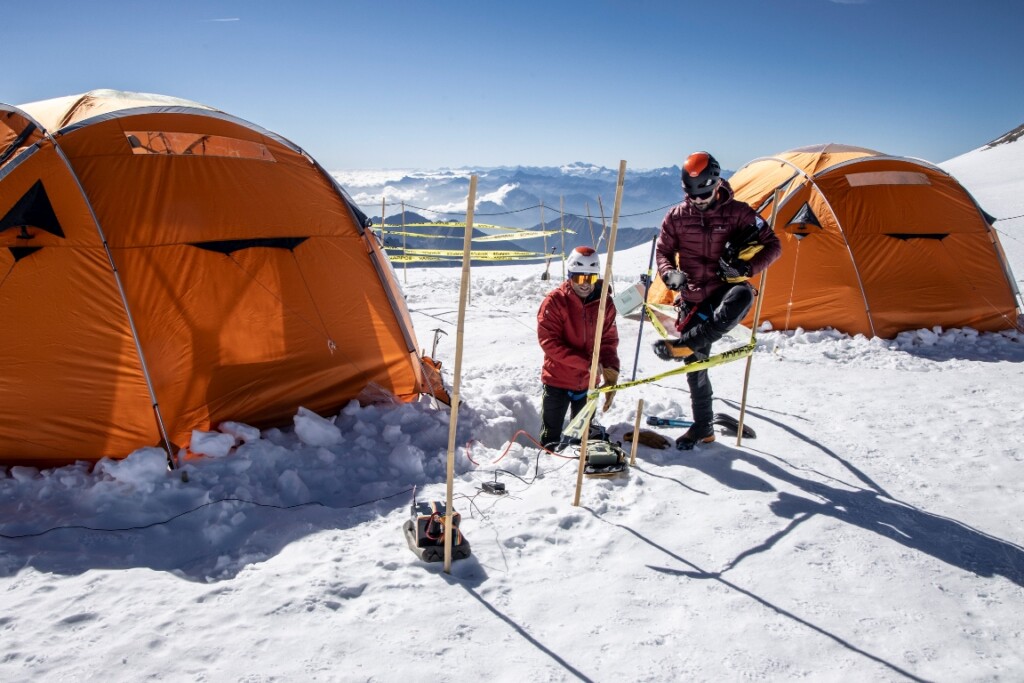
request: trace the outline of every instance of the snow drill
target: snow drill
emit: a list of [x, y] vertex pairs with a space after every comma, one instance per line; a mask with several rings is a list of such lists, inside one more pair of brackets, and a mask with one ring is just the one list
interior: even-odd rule
[[[587, 443], [586, 463], [584, 469], [584, 474], [588, 476], [611, 476], [624, 471], [626, 467], [627, 455], [619, 444], [612, 442], [609, 434], [604, 426], [591, 422]], [[579, 438], [562, 436], [562, 450], [569, 446], [579, 447], [582, 443]]]
[[[411, 510], [411, 518], [404, 523], [403, 529], [409, 548], [424, 562], [444, 562], [444, 554], [446, 509], [444, 503], [439, 501], [426, 502], [417, 504], [414, 494]], [[461, 515], [453, 510], [452, 535], [452, 560], [465, 559], [471, 555], [469, 543], [459, 530]]]

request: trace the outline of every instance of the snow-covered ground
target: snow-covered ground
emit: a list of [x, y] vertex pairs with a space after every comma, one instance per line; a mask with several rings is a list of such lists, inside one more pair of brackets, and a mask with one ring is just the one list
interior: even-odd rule
[[[819, 332], [762, 333], [752, 366], [747, 422], [758, 434], [740, 447], [726, 437], [693, 452], [640, 448], [637, 466], [622, 478], [584, 480], [580, 507], [572, 506], [577, 463], [538, 452], [518, 431], [538, 433], [540, 349], [535, 338], [535, 309], [554, 282], [540, 280], [541, 265], [474, 268], [465, 331], [455, 495], [473, 557], [454, 563], [451, 576], [411, 554], [401, 533], [415, 485], [419, 500], [443, 500], [449, 413], [423, 403], [345, 408], [329, 420], [298, 410], [294, 430], [260, 432], [236, 423], [192, 443], [211, 455], [168, 474], [161, 451], [142, 450], [121, 461], [43, 471], [14, 467], [0, 482], [0, 681], [386, 681], [497, 680], [501, 681], [856, 680], [1012, 681], [1024, 679], [1024, 447], [1024, 334], [975, 334], [968, 330], [909, 333], [890, 341]], [[454, 360], [460, 269], [408, 269], [405, 289], [421, 345], [430, 351], [434, 329], [445, 330], [436, 352], [450, 381]], [[632, 428], [638, 398], [649, 415], [689, 417], [685, 378], [677, 376], [621, 392], [600, 420], [618, 438]], [[970, 164], [961, 163], [960, 176], [991, 214], [1010, 216], [1021, 196], [969, 178]], [[737, 414], [744, 363], [712, 369], [719, 412]], [[616, 286], [628, 286], [646, 269], [649, 248], [639, 247], [614, 255]], [[619, 319], [623, 378], [633, 373], [638, 322]], [[644, 327], [636, 376], [644, 378], [667, 369], [648, 348], [654, 332]], [[482, 493], [480, 483], [498, 477], [510, 490], [503, 498]], [[1024, 275], [1024, 252], [1003, 239], [1018, 278]], [[998, 227], [1023, 240], [1020, 220]], [[683, 430], [661, 429], [671, 439]]]

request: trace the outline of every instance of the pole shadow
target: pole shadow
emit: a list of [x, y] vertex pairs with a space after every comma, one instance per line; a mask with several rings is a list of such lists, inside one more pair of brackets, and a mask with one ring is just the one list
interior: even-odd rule
[[[885, 490], [865, 473], [848, 461], [818, 441], [811, 438], [794, 428], [778, 420], [768, 417], [762, 412], [754, 412], [748, 405], [746, 413], [757, 417], [762, 420], [779, 428], [805, 443], [809, 444], [840, 464], [866, 486], [882, 495], [889, 497]], [[739, 410], [739, 404], [730, 400], [722, 399], [726, 404]]]
[[[934, 514], [898, 500], [880, 490], [844, 488], [801, 477], [770, 460], [779, 458], [759, 451], [744, 451], [717, 444], [700, 455], [687, 457], [683, 465], [700, 471], [727, 487], [743, 490], [775, 491], [772, 484], [754, 474], [734, 470], [734, 463], [742, 462], [758, 470], [768, 477], [803, 491], [814, 500], [782, 491], [769, 506], [773, 513], [782, 518], [801, 521], [813, 515], [824, 515], [871, 532], [961, 569], [983, 577], [1001, 576], [1020, 586], [1024, 586], [1024, 548], [993, 536], [953, 519]], [[752, 550], [744, 553], [743, 557], [755, 554]], [[752, 480], [759, 481], [759, 485], [750, 485]]]
[[[722, 572], [708, 571], [641, 534], [630, 527], [602, 519], [598, 514], [589, 508], [585, 508], [598, 520], [623, 530], [676, 561], [691, 568], [690, 570], [683, 570], [647, 565], [651, 569], [662, 574], [699, 580], [713, 580], [747, 597], [779, 615], [792, 620], [822, 635], [848, 650], [873, 661], [910, 680], [923, 682], [924, 680], [880, 657], [860, 648], [835, 634], [773, 603], [751, 591], [725, 578]], [[789, 529], [775, 537], [780, 537], [789, 531], [795, 525], [791, 525]]]
[[[465, 590], [467, 594], [478, 602], [493, 615], [507, 625], [527, 642], [553, 661], [567, 673], [584, 682], [591, 683], [593, 680], [568, 662], [564, 658], [541, 642], [522, 626], [502, 612], [483, 597], [476, 590], [487, 577], [483, 567], [476, 561], [474, 556], [459, 562], [464, 565], [459, 572], [459, 576], [445, 574], [443, 570], [439, 572], [441, 577], [450, 584], [458, 586]], [[465, 563], [470, 561], [476, 562], [476, 568], [472, 568], [467, 572]], [[468, 579], [462, 576], [468, 574]]]

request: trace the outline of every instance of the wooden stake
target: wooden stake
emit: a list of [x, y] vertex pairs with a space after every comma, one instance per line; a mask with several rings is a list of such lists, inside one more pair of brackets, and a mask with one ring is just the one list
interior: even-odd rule
[[[594, 389], [596, 385], [602, 334], [610, 285], [612, 278], [612, 267], [619, 214], [625, 177], [626, 161], [621, 159], [619, 170], [611, 231], [609, 239], [604, 279], [596, 324], [594, 348], [592, 356], [588, 394]], [[580, 498], [582, 482], [586, 458], [586, 449], [590, 426], [593, 415], [584, 424], [582, 433], [576, 486], [573, 505], [578, 507]], [[598, 412], [595, 406], [594, 413]]]
[[465, 315], [469, 282], [471, 250], [471, 239], [477, 181], [477, 175], [471, 175], [467, 206], [459, 308], [457, 330], [454, 372], [451, 396], [451, 405], [447, 459], [446, 508], [444, 551], [444, 572], [451, 574], [452, 531], [454, 527], [453, 498], [453, 490], [455, 442], [459, 402], [459, 392], [462, 358]]
[[[406, 239], [405, 216], [405, 212], [404, 199], [401, 204], [401, 218], [402, 230], [403, 250], [403, 254], [406, 254]], [[403, 280], [404, 284], [407, 284], [407, 272], [408, 260], [403, 260]]]
[[633, 440], [630, 461], [630, 465], [631, 467], [635, 465], [636, 454], [638, 446], [641, 421], [644, 403], [642, 398], [638, 400], [636, 412], [636, 416], [633, 434]]
[[540, 222], [541, 230], [544, 234], [543, 238], [544, 242], [545, 264], [545, 271], [543, 279], [547, 281], [550, 277], [549, 271], [550, 267], [550, 259], [548, 255], [548, 244], [544, 216], [544, 204], [542, 199], [540, 202]]
[[564, 196], [560, 196], [560, 215], [561, 233], [562, 251], [561, 255], [562, 273], [562, 281], [566, 279], [565, 266], [566, 257], [565, 250], [565, 236], [564, 213]]
[[[747, 355], [738, 422], [736, 447], [742, 446], [742, 439], [747, 395], [749, 380], [753, 357], [753, 352], [748, 357]], [[751, 330], [751, 341], [753, 342], [756, 338], [766, 282], [767, 268], [760, 274], [757, 299]], [[769, 224], [774, 231], [779, 205], [783, 193], [783, 189], [776, 189], [774, 193], [771, 213]]]
[[590, 211], [589, 202], [586, 202], [587, 220], [588, 227], [590, 232], [591, 240], [591, 244], [595, 249], [597, 248], [596, 239], [594, 235], [593, 226], [591, 219], [591, 215]]

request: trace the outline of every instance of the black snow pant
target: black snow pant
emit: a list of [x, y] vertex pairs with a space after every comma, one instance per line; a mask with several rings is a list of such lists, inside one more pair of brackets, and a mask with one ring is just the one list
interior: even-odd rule
[[[739, 323], [748, 312], [753, 302], [754, 290], [750, 285], [744, 282], [724, 286], [699, 305], [695, 314], [691, 316], [681, 333], [680, 340], [704, 358], [710, 356], [712, 344]], [[710, 426], [713, 421], [713, 390], [707, 369], [687, 374], [691, 400], [692, 418], [695, 425]]]
[[541, 444], [550, 449], [558, 445], [561, 439], [562, 430], [567, 410], [571, 408], [570, 417], [575, 417], [586, 404], [587, 390], [573, 391], [544, 384], [542, 396], [542, 421], [543, 425], [540, 437]]

